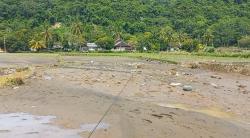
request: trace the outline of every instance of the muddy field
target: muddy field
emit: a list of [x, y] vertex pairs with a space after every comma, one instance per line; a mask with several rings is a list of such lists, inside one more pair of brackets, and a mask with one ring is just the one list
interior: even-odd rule
[[[9, 54], [0, 54], [0, 68], [30, 68], [32, 73], [24, 79], [24, 84], [20, 86], [5, 87], [0, 89], [0, 137], [17, 138], [37, 138], [41, 137], [54, 138], [86, 138], [90, 137], [95, 138], [249, 138], [250, 134], [250, 77], [239, 73], [234, 73], [198, 68], [191, 68], [187, 65], [162, 63], [155, 61], [148, 61], [135, 59], [116, 57], [77, 57], [55, 56], [24, 56]], [[0, 71], [0, 77], [4, 75], [4, 71]]]

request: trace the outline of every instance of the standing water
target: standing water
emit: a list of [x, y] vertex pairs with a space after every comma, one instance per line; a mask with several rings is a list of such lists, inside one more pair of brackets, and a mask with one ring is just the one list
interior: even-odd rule
[[[94, 128], [96, 124], [85, 124], [80, 127], [82, 128], [76, 129], [63, 129], [57, 126], [50, 125], [51, 121], [52, 120], [56, 118], [55, 116], [36, 116], [25, 113], [12, 113], [10, 114], [0, 114], [0, 137], [7, 138], [44, 138], [42, 137], [51, 138], [81, 138], [79, 134], [79, 133], [84, 132], [89, 132]], [[98, 128], [99, 129], [107, 129], [110, 125], [102, 123]]]

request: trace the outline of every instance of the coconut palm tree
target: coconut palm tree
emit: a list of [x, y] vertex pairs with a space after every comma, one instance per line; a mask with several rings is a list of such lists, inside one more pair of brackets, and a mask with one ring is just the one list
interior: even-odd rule
[[165, 44], [166, 42], [169, 46], [170, 48], [171, 46], [171, 44], [174, 40], [174, 35], [173, 37], [174, 33], [174, 30], [169, 26], [167, 26], [163, 28], [160, 30], [160, 39], [162, 39]]
[[38, 51], [43, 48], [46, 48], [46, 46], [43, 41], [34, 39], [32, 39], [29, 43], [30, 48], [35, 50]]
[[187, 34], [182, 32], [178, 32], [177, 35], [177, 39], [179, 47], [180, 48], [181, 48], [183, 43], [184, 43], [187, 38], [188, 40], [188, 35]]
[[44, 38], [45, 45], [48, 49], [49, 46], [49, 41], [52, 40], [52, 34], [50, 29], [48, 25], [46, 23], [44, 26], [44, 32], [42, 32], [43, 40]]
[[82, 35], [82, 25], [80, 21], [76, 21], [75, 23], [74, 21], [71, 27], [71, 33], [74, 35], [78, 35], [76, 36]]
[[130, 45], [135, 49], [138, 47], [139, 43], [138, 37], [134, 36], [131, 36], [128, 41], [129, 46]]
[[72, 34], [71, 39], [72, 43], [76, 43], [77, 45], [78, 47], [79, 45], [81, 49], [81, 45], [86, 41], [83, 35], [82, 25], [80, 21], [76, 21], [75, 23], [74, 21], [71, 27], [71, 36]]
[[212, 33], [208, 32], [204, 34], [203, 37], [204, 42], [206, 46], [212, 43], [212, 47], [213, 45], [213, 41], [214, 35], [213, 37]]

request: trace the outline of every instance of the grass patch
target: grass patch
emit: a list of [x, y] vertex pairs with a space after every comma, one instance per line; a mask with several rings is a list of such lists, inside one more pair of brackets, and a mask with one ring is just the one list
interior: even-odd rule
[[107, 56], [122, 57], [135, 58], [148, 60], [152, 60], [157, 61], [166, 62], [174, 64], [177, 64], [178, 62], [174, 60], [172, 60], [166, 57], [162, 56], [162, 54], [158, 53], [129, 53], [121, 52], [111, 53], [113, 52], [109, 53], [79, 53], [76, 52], [72, 53], [60, 53], [61, 56], [95, 56], [93, 57], [102, 56]]
[[191, 53], [194, 55], [201, 56], [205, 56], [220, 57], [229, 57], [244, 58], [250, 58], [250, 52], [221, 52], [207, 53], [201, 52], [203, 53]]
[[221, 52], [216, 52], [212, 53], [204, 52], [197, 52], [191, 53], [182, 51], [178, 52], [156, 52], [144, 53], [134, 52], [130, 53], [126, 52], [102, 52], [104, 53], [98, 52], [83, 53], [81, 52], [65, 52], [45, 53], [22, 53], [12, 54], [16, 56], [27, 57], [48, 58], [54, 59], [53, 58], [57, 59], [59, 63], [63, 62], [63, 56], [85, 56], [92, 57], [90, 56], [97, 57], [105, 56], [114, 57], [122, 57], [135, 58], [148, 60], [152, 60], [171, 63], [176, 64], [184, 62], [190, 62], [188, 63], [197, 62], [215, 61], [218, 62], [229, 62], [227, 63], [234, 62], [241, 62], [250, 63], [250, 53], [249, 49], [244, 51], [238, 52], [227, 52], [229, 51]]
[[209, 61], [228, 62], [250, 62], [250, 58], [249, 53], [239, 56], [238, 57], [236, 53], [230, 53], [232, 54], [226, 53], [228, 54], [206, 53], [198, 53], [178, 52], [170, 52], [150, 53], [124, 53], [120, 52], [116, 53], [84, 53], [74, 52], [71, 52], [67, 53], [59, 53], [59, 55], [64, 56], [110, 56], [125, 57], [143, 59], [150, 60], [154, 60], [158, 61], [171, 63], [175, 64], [183, 62], [200, 62]]
[[17, 71], [11, 74], [0, 76], [0, 88], [8, 86], [18, 86], [24, 84], [24, 79], [28, 77], [30, 74], [31, 70], [28, 68], [18, 68], [15, 70]]

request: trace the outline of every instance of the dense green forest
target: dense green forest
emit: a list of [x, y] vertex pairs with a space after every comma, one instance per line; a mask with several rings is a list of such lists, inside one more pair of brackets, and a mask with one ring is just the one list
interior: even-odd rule
[[95, 42], [104, 49], [112, 49], [115, 39], [119, 36], [140, 51], [144, 47], [150, 50], [166, 50], [170, 47], [177, 47], [184, 50], [190, 51], [202, 49], [207, 46], [214, 47], [231, 46], [250, 47], [250, 0], [0, 0], [0, 48], [4, 49], [4, 42], [9, 52], [29, 50], [30, 46], [34, 48], [46, 47], [50, 48], [54, 45], [61, 45], [65, 48], [75, 49], [87, 42]]

